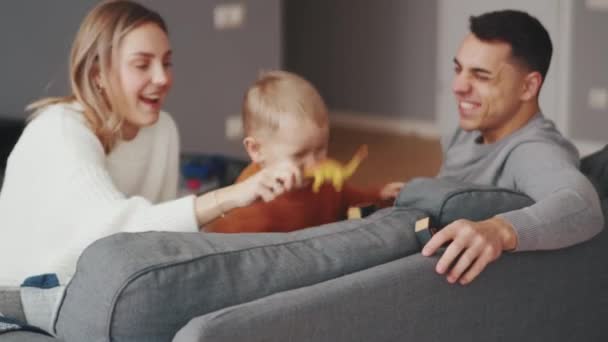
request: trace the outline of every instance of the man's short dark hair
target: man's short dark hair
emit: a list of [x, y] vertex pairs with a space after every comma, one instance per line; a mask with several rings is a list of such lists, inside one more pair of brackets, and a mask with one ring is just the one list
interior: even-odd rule
[[549, 35], [547, 31], [538, 19], [525, 12], [514, 10], [501, 10], [470, 17], [470, 30], [477, 38], [483, 41], [500, 41], [510, 44], [512, 51], [512, 55], [516, 60], [532, 70], [540, 72], [544, 80], [548, 71], [552, 54], [552, 43]]

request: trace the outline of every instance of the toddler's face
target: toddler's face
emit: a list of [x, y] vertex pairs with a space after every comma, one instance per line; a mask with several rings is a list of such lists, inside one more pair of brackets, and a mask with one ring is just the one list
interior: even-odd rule
[[323, 160], [327, 157], [327, 150], [329, 134], [329, 128], [327, 123], [320, 127], [315, 123], [310, 120], [299, 121], [292, 116], [286, 116], [281, 122], [280, 128], [275, 132], [270, 134], [263, 139], [260, 146], [263, 160], [260, 162], [264, 166], [286, 160], [290, 160], [294, 162], [303, 169], [308, 168]]

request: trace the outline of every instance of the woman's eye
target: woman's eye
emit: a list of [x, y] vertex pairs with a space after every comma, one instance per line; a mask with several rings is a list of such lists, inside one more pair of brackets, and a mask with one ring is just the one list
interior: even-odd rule
[[148, 68], [148, 64], [137, 64], [134, 66], [138, 69], [142, 70], [146, 70]]

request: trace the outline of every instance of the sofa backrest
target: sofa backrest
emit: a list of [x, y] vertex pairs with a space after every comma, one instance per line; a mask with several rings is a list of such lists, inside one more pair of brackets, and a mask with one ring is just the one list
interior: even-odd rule
[[591, 181], [596, 189], [601, 200], [603, 200], [608, 197], [608, 145], [602, 149], [581, 159], [580, 169]]
[[[203, 341], [208, 342], [254, 342], [277, 341], [304, 342], [382, 342], [405, 341], [429, 342], [442, 341], [464, 342], [473, 341], [608, 341], [606, 322], [608, 315], [608, 262], [608, 233], [606, 229], [588, 242], [560, 250], [506, 254], [490, 266], [472, 283], [466, 286], [449, 283], [433, 271], [439, 257], [424, 257], [419, 253], [349, 275], [303, 288], [287, 291], [194, 318], [177, 334], [173, 342]], [[608, 213], [608, 202], [603, 201], [604, 215]]]

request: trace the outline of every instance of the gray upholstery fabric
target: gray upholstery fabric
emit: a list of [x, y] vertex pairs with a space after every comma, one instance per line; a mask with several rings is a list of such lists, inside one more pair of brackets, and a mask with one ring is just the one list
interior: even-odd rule
[[476, 221], [490, 218], [498, 214], [522, 208], [534, 204], [533, 200], [525, 194], [511, 190], [492, 186], [450, 181], [445, 179], [427, 178], [414, 178], [401, 191], [396, 201], [396, 206], [417, 208], [428, 213], [430, 217], [432, 227], [441, 228], [455, 220], [463, 218]]
[[[68, 341], [169, 341], [174, 337], [171, 332], [186, 324], [175, 337], [175, 342], [256, 341], [538, 341], [608, 341], [608, 295], [608, 233], [606, 229], [591, 241], [559, 251], [507, 254], [497, 261], [469, 286], [450, 285], [433, 271], [437, 257], [426, 258], [418, 254], [410, 224], [424, 214], [415, 210], [393, 209], [392, 214], [382, 211], [366, 220], [335, 224], [290, 234], [209, 235], [166, 233], [120, 234], [100, 241], [87, 250], [79, 262], [78, 271], [69, 289], [57, 325]], [[415, 189], [407, 195], [432, 194], [433, 201], [402, 197], [398, 204], [422, 207], [434, 216], [439, 226], [460, 217], [472, 218], [481, 209], [499, 210], [494, 205], [524, 205], [526, 200], [510, 202], [517, 194], [508, 194], [501, 188], [498, 194], [478, 189], [471, 191], [471, 185], [453, 184], [447, 187], [436, 184], [440, 189], [421, 191]], [[582, 169], [600, 190], [606, 180], [608, 148], [582, 160]], [[0, 334], [0, 341], [60, 341], [29, 333]], [[22, 312], [13, 295], [0, 290], [0, 312]], [[603, 212], [608, 213], [608, 202], [603, 200]], [[437, 207], [437, 202], [451, 205]], [[504, 193], [510, 200], [500, 199]]]
[[413, 230], [414, 222], [426, 215], [422, 211], [400, 208], [386, 208], [362, 220], [345, 221], [286, 234], [228, 234], [160, 233], [118, 234], [98, 241], [85, 250], [78, 263], [76, 274], [68, 286], [56, 327], [59, 336], [67, 341], [167, 341], [192, 318], [224, 307], [250, 301], [278, 292], [309, 285], [335, 278], [409, 255], [419, 249]]
[[0, 313], [8, 317], [16, 319], [20, 321], [25, 321], [25, 317], [21, 301], [20, 295], [19, 288], [11, 287], [0, 287]]
[[10, 332], [12, 333], [0, 334], [0, 341], [5, 342], [62, 342], [61, 340], [39, 334], [27, 332]]
[[596, 189], [600, 198], [602, 200], [608, 197], [608, 145], [603, 148], [603, 149], [585, 157], [581, 161], [581, 170], [590, 180]]
[[608, 329], [605, 321], [608, 316], [608, 262], [608, 233], [605, 229], [601, 234], [589, 242], [558, 251], [521, 253], [505, 255], [487, 269], [478, 279], [468, 286], [452, 285], [433, 271], [437, 257], [428, 258], [417, 254], [353, 274], [314, 285], [277, 294], [251, 302], [227, 308], [194, 319], [177, 334], [173, 342], [259, 342], [284, 341], [297, 342], [416, 341], [421, 342], [450, 341], [454, 342], [497, 341], [608, 341]]

